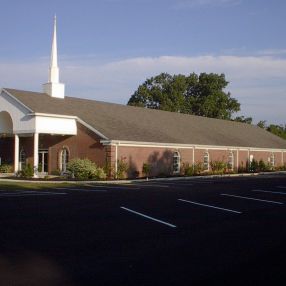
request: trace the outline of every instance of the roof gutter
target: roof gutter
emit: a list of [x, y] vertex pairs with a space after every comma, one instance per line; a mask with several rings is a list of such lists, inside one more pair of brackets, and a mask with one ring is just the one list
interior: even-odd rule
[[227, 149], [228, 150], [242, 150], [249, 151], [247, 150], [256, 151], [269, 151], [269, 150], [273, 151], [282, 152], [280, 151], [286, 152], [286, 149], [282, 148], [260, 147], [262, 148], [256, 147], [232, 146], [209, 145], [193, 144], [189, 144], [169, 143], [147, 142], [134, 141], [118, 140], [100, 140], [103, 145], [121, 146], [130, 147], [139, 147], [160, 148], [172, 148], [189, 149], [194, 148], [198, 149], [223, 150]]

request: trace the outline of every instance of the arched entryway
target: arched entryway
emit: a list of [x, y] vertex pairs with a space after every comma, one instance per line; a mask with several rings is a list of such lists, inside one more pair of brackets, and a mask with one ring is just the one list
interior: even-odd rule
[[5, 111], [1, 111], [0, 114], [0, 135], [5, 136], [6, 134], [6, 136], [10, 134], [11, 136], [13, 133], [13, 122], [12, 118], [9, 113]]
[[0, 164], [7, 164], [12, 165], [14, 160], [14, 145], [13, 126], [13, 122], [12, 118], [9, 113], [5, 111], [1, 111], [0, 114]]

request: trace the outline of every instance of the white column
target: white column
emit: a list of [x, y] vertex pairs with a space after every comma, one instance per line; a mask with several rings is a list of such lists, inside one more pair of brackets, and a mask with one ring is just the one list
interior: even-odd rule
[[34, 177], [37, 177], [38, 175], [38, 164], [39, 160], [38, 155], [39, 137], [39, 134], [38, 133], [34, 133], [34, 157], [33, 155], [34, 159], [34, 166], [33, 164], [34, 172]]
[[14, 143], [15, 141], [14, 149], [14, 173], [16, 174], [19, 170], [19, 137], [16, 133], [14, 136]]

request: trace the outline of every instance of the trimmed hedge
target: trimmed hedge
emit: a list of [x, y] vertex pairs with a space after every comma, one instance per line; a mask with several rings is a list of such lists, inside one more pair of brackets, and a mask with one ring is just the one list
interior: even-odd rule
[[80, 180], [89, 180], [93, 179], [97, 180], [102, 179], [100, 180], [106, 179], [106, 174], [103, 169], [104, 168], [97, 167], [97, 165], [93, 162], [88, 159], [80, 159], [76, 158], [69, 161], [67, 166], [67, 170], [70, 172], [70, 176], [73, 178]]

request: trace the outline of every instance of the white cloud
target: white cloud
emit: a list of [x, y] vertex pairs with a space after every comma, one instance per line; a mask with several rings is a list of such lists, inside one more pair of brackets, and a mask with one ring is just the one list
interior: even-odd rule
[[176, 9], [180, 9], [191, 8], [199, 7], [203, 6], [203, 7], [207, 6], [211, 7], [218, 6], [232, 6], [240, 4], [242, 0], [180, 0], [176, 2], [173, 7]]
[[[265, 119], [270, 122], [279, 123], [285, 123], [286, 91], [286, 59], [274, 57], [256, 56], [247, 57], [235, 56], [209, 56], [187, 57], [170, 56], [152, 57], [142, 57], [111, 61], [103, 63], [96, 58], [89, 56], [88, 61], [65, 57], [61, 64], [61, 80], [66, 83], [67, 93], [69, 95], [125, 104], [136, 89], [145, 79], [163, 72], [167, 72], [171, 74], [188, 74], [192, 72], [199, 73], [203, 72], [224, 73], [230, 83], [227, 89], [242, 105], [242, 113], [247, 116], [253, 116], [255, 120]], [[0, 86], [5, 86], [23, 89], [41, 90], [41, 84], [45, 82], [47, 78], [48, 60], [41, 60], [28, 63], [0, 63]]]

